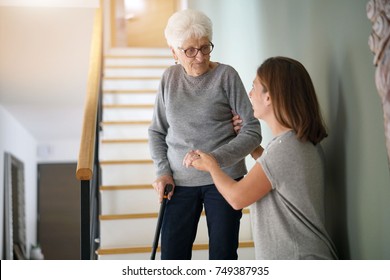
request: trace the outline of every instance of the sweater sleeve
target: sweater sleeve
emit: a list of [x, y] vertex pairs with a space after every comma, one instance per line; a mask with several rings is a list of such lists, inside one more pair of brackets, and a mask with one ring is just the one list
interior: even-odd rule
[[247, 94], [244, 86], [238, 74], [234, 69], [230, 67], [231, 71], [229, 71], [226, 80], [225, 91], [229, 100], [232, 110], [239, 115], [243, 121], [242, 127], [238, 135], [228, 143], [219, 147], [210, 153], [216, 158], [221, 168], [230, 166], [238, 162], [243, 159], [259, 145], [262, 141], [261, 128], [259, 120], [255, 118], [251, 103]]
[[172, 175], [172, 170], [171, 170], [167, 155], [167, 151], [168, 147], [166, 142], [166, 138], [168, 131], [169, 125], [167, 120], [165, 106], [164, 101], [163, 88], [164, 79], [162, 79], [158, 90], [155, 102], [154, 111], [151, 124], [148, 129], [149, 141], [149, 145], [150, 153], [156, 169], [156, 176], [159, 177], [165, 175]]

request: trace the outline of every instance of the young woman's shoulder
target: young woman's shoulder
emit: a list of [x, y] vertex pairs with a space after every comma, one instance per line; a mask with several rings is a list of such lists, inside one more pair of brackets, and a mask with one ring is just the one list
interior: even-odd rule
[[317, 147], [310, 142], [304, 142], [298, 139], [296, 133], [291, 130], [280, 135], [271, 140], [264, 151], [265, 155], [269, 154], [270, 157], [276, 157], [287, 158], [289, 157], [294, 158], [299, 155], [303, 153], [317, 152]]

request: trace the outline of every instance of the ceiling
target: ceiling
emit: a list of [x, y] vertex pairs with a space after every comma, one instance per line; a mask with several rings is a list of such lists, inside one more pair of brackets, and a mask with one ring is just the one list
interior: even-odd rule
[[[38, 143], [48, 143], [52, 141], [80, 138], [87, 79], [91, 36], [94, 14], [97, 1], [90, 1], [90, 5], [85, 5], [83, 1], [69, 1], [69, 5], [65, 7], [12, 7], [1, 4], [8, 1], [0, 1], [0, 105], [7, 111], [23, 126], [28, 130]], [[55, 0], [51, 3], [61, 2]]]

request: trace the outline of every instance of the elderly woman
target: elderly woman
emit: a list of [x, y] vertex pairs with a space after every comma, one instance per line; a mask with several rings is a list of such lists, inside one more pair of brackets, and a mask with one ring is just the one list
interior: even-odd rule
[[209, 172], [219, 191], [236, 210], [254, 203], [253, 216], [255, 250], [257, 259], [337, 259], [335, 248], [325, 228], [324, 207], [324, 162], [323, 153], [320, 143], [327, 135], [312, 81], [304, 66], [296, 60], [284, 57], [273, 57], [265, 61], [258, 69], [250, 95], [256, 117], [265, 121], [270, 128], [274, 137], [264, 151], [260, 146], [251, 153], [257, 161], [245, 178], [238, 182], [234, 181], [219, 166], [212, 155], [197, 150], [187, 155], [185, 162], [187, 167], [193, 166], [197, 169]]
[[[187, 153], [196, 148], [200, 148], [213, 156], [221, 168], [234, 179], [239, 180], [247, 173], [245, 158], [261, 141], [260, 123], [254, 118], [251, 104], [239, 75], [232, 67], [221, 63], [210, 61], [210, 55], [214, 47], [212, 40], [212, 23], [205, 14], [194, 10], [183, 10], [172, 15], [167, 24], [165, 31], [166, 38], [176, 63], [164, 72], [156, 99], [154, 114], [149, 130], [149, 139], [151, 155], [157, 171], [157, 178], [153, 184], [161, 202], [165, 185], [172, 184], [175, 188], [169, 193], [161, 233], [161, 259], [192, 259], [192, 247], [196, 236], [199, 219], [204, 206], [207, 221], [209, 238], [209, 259], [237, 259], [240, 221], [242, 214], [241, 210], [234, 210], [225, 200], [217, 190], [209, 174], [193, 169], [187, 169], [182, 163]], [[236, 134], [232, 125], [233, 112], [238, 113], [243, 121], [240, 134]]]

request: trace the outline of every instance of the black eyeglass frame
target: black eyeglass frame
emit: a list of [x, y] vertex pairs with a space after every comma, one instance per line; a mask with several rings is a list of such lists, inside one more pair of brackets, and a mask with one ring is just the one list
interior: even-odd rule
[[[177, 48], [184, 53], [188, 58], [192, 58], [196, 57], [199, 51], [204, 55], [208, 55], [212, 52], [214, 48], [214, 44], [211, 42], [208, 43], [210, 44], [202, 46], [201, 48], [197, 48], [191, 47], [187, 49], [184, 49], [180, 47]], [[187, 53], [188, 49], [189, 50], [192, 49], [196, 50], [196, 52], [193, 56], [189, 56]], [[211, 48], [209, 52], [208, 53], [204, 53], [202, 50], [202, 49], [207, 46], [210, 46]]]

